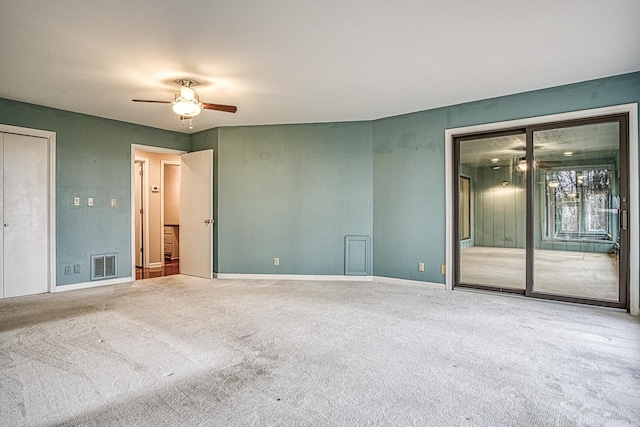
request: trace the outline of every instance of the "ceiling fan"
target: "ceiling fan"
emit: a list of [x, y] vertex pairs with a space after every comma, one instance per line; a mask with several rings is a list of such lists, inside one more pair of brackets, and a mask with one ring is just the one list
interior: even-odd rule
[[[562, 164], [562, 161], [538, 161], [534, 159], [534, 167], [536, 167], [544, 170], [548, 170], [552, 169], [556, 166]], [[523, 172], [526, 171], [527, 165], [526, 157], [521, 157], [515, 161], [514, 159], [515, 168], [519, 171]]]
[[200, 102], [199, 97], [196, 92], [192, 87], [198, 85], [195, 81], [188, 79], [179, 79], [175, 81], [180, 85], [179, 92], [175, 93], [173, 101], [161, 101], [133, 99], [132, 102], [146, 102], [153, 103], [172, 104], [172, 108], [175, 113], [180, 116], [183, 126], [188, 119], [190, 130], [193, 126], [191, 119], [200, 114], [202, 109], [214, 110], [232, 113], [237, 112], [237, 107], [229, 105], [215, 104]]

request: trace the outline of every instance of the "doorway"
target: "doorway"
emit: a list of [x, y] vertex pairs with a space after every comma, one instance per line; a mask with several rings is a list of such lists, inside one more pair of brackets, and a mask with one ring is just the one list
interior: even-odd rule
[[[179, 236], [179, 263], [173, 263], [172, 274], [178, 273], [205, 278], [213, 278], [213, 229], [215, 222], [213, 216], [214, 209], [213, 202], [214, 152], [210, 149], [188, 153], [182, 151], [132, 144], [131, 149], [131, 220], [134, 225], [136, 216], [135, 203], [135, 185], [136, 153], [149, 157], [151, 171], [154, 157], [158, 159], [158, 164], [163, 160], [167, 160], [167, 164], [175, 163], [180, 165]], [[167, 273], [164, 239], [166, 227], [159, 208], [155, 209], [151, 195], [159, 196], [162, 179], [159, 172], [157, 178], [150, 171], [149, 182], [143, 190], [150, 196], [141, 198], [148, 206], [147, 213], [157, 212], [157, 220], [149, 216], [149, 226], [145, 226], [145, 230], [158, 230], [157, 239], [153, 238], [150, 232], [145, 233], [149, 237], [148, 254], [157, 258], [144, 257], [149, 260], [149, 268], [163, 268]], [[132, 277], [136, 277], [136, 228], [132, 225], [131, 238]], [[152, 197], [159, 201], [161, 197]]]
[[531, 297], [623, 308], [629, 308], [629, 168], [628, 113], [557, 122], [545, 123], [503, 130], [463, 135], [454, 138], [454, 246], [453, 287], [470, 287], [518, 293]]
[[[179, 204], [179, 174], [165, 172], [165, 168], [175, 168], [171, 172], [179, 171], [181, 151], [144, 146], [134, 146], [133, 151], [133, 191], [132, 216], [134, 220], [134, 228], [132, 236], [134, 260], [134, 278], [139, 279], [165, 276], [179, 273], [179, 216], [164, 213], [167, 208], [172, 212], [176, 211]], [[166, 219], [171, 222], [167, 227]]]

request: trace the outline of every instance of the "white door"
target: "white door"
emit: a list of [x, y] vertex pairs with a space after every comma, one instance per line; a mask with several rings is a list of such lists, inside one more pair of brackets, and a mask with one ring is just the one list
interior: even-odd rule
[[10, 297], [48, 292], [48, 234], [49, 226], [48, 185], [49, 169], [48, 140], [44, 138], [11, 134], [4, 134], [2, 155], [3, 173], [3, 223], [2, 244], [4, 248], [2, 260], [3, 270], [2, 274], [4, 297]]
[[211, 278], [213, 273], [213, 150], [205, 150], [181, 155], [180, 208], [180, 273], [205, 278]]

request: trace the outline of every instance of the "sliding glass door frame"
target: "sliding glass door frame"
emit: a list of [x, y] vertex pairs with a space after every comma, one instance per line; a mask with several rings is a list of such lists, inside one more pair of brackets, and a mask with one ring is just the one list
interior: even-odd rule
[[[618, 308], [627, 308], [629, 296], [629, 238], [628, 215], [629, 193], [629, 161], [628, 114], [615, 114], [589, 118], [547, 123], [533, 126], [526, 127], [526, 157], [527, 163], [526, 196], [526, 280], [525, 295], [529, 297]], [[619, 140], [620, 187], [619, 194], [620, 199], [619, 214], [620, 219], [619, 228], [620, 241], [618, 275], [618, 301], [607, 301], [557, 294], [551, 294], [534, 291], [535, 280], [534, 273], [534, 216], [535, 202], [534, 133], [553, 129], [574, 127], [611, 122], [618, 122]]]
[[[618, 308], [629, 308], [629, 268], [630, 234], [628, 223], [629, 185], [630, 181], [629, 166], [629, 113], [621, 113], [585, 118], [580, 118], [563, 121], [552, 121], [538, 124], [481, 132], [453, 135], [452, 173], [453, 201], [452, 208], [453, 278], [452, 288], [459, 287], [466, 287], [522, 294], [529, 297]], [[535, 197], [534, 134], [540, 131], [589, 125], [616, 122], [619, 130], [620, 198], [619, 214], [620, 240], [618, 275], [618, 301], [599, 300], [566, 295], [538, 292], [534, 290], [534, 221]], [[526, 160], [526, 238], [526, 255], [525, 290], [460, 282], [460, 256], [461, 252], [460, 237], [460, 163], [461, 155], [460, 150], [461, 142], [484, 138], [513, 135], [526, 134], [525, 156]]]
[[482, 138], [500, 137], [525, 134], [526, 129], [522, 127], [517, 127], [481, 133], [473, 133], [454, 136], [453, 187], [455, 198], [453, 205], [453, 214], [454, 220], [452, 220], [454, 240], [457, 244], [454, 245], [454, 259], [457, 260], [454, 264], [454, 283], [453, 287], [459, 286], [484, 290], [496, 290], [507, 293], [524, 294], [524, 290], [508, 287], [492, 286], [474, 283], [461, 283], [460, 279], [461, 275], [460, 268], [460, 255], [461, 251], [460, 244], [460, 205], [459, 201], [460, 187], [460, 148], [461, 142]]

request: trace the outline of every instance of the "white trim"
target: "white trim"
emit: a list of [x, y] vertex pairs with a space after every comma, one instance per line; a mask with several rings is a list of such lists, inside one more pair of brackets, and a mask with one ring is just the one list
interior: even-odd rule
[[639, 164], [638, 153], [638, 103], [628, 104], [549, 115], [530, 118], [476, 125], [449, 129], [445, 129], [445, 180], [446, 202], [445, 210], [446, 214], [446, 273], [445, 280], [447, 289], [451, 290], [453, 286], [453, 277], [451, 273], [453, 269], [453, 225], [451, 220], [453, 209], [453, 198], [451, 197], [453, 189], [452, 164], [453, 158], [454, 136], [462, 134], [477, 133], [503, 129], [531, 126], [551, 122], [581, 119], [606, 115], [628, 113], [629, 117], [629, 216], [630, 220], [629, 275], [630, 298], [629, 302], [631, 315], [640, 316], [640, 281], [639, 277], [640, 269], [640, 214], [639, 210], [640, 204], [638, 196], [640, 187], [638, 168]]
[[374, 276], [373, 278], [375, 282], [383, 283], [388, 284], [408, 286], [414, 286], [437, 290], [446, 290], [446, 285], [441, 283], [429, 282], [425, 282], [413, 280], [401, 279], [393, 278], [378, 276]]
[[320, 281], [353, 281], [355, 282], [360, 281], [373, 282], [373, 276], [355, 276], [333, 275], [298, 275], [276, 274], [244, 274], [222, 273], [214, 273], [213, 276], [216, 279], [234, 279], [257, 280], [287, 280]]
[[[142, 268], [150, 268], [149, 261], [150, 257], [149, 224], [149, 185], [150, 163], [150, 159], [146, 157], [136, 157], [134, 161], [134, 174], [135, 176], [135, 163], [142, 163], [142, 187], [141, 191], [143, 216], [142, 223], [143, 242], [142, 240], [143, 254], [142, 259], [143, 263]], [[132, 200], [134, 203], [132, 207], [134, 215], [134, 221], [133, 225], [134, 229], [134, 237], [135, 235], [135, 215], [138, 215], [135, 211], [135, 187]], [[133, 175], [134, 183], [135, 186], [135, 177]], [[135, 263], [135, 252], [134, 254], [134, 265]]]
[[[130, 240], [131, 250], [131, 277], [136, 278], [135, 251], [135, 164], [136, 158], [135, 151], [139, 150], [156, 153], [165, 154], [175, 154], [180, 155], [185, 153], [188, 151], [165, 148], [136, 144], [131, 144], [131, 176], [131, 210], [130, 214], [131, 232]], [[148, 259], [148, 255], [145, 259], [146, 263]], [[149, 189], [147, 183], [145, 188]], [[148, 200], [145, 201], [148, 207]], [[148, 172], [144, 175], [148, 177]], [[148, 191], [144, 193], [148, 195]], [[146, 224], [148, 231], [148, 224]], [[148, 249], [148, 242], [146, 246]]]
[[123, 277], [119, 278], [103, 280], [87, 282], [57, 286], [54, 292], [60, 292], [77, 290], [98, 287], [118, 284], [134, 282], [133, 281], [132, 277]]
[[629, 287], [630, 295], [629, 302], [631, 315], [640, 316], [640, 212], [640, 201], [638, 196], [640, 190], [639, 163], [638, 139], [639, 141], [638, 104], [630, 104], [629, 113], [629, 179], [630, 183], [629, 190], [630, 197], [629, 198], [630, 241], [629, 250]]
[[0, 132], [24, 135], [44, 138], [48, 140], [49, 169], [48, 186], [49, 195], [48, 199], [49, 207], [49, 212], [48, 261], [48, 275], [47, 292], [53, 292], [56, 288], [56, 270], [57, 266], [56, 247], [56, 132], [44, 130], [19, 127], [0, 124]]

